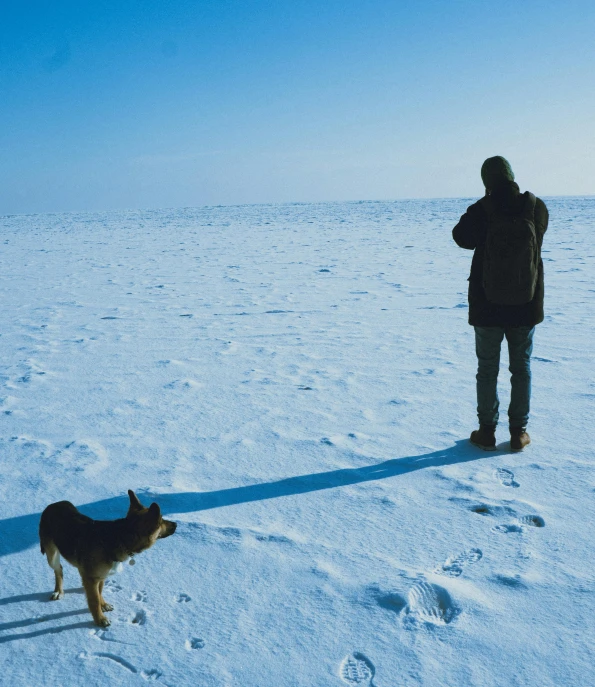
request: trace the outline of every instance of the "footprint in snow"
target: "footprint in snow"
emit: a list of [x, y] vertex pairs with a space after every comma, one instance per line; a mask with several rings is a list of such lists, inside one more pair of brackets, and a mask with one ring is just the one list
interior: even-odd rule
[[500, 517], [509, 516], [515, 516], [516, 512], [511, 508], [507, 506], [495, 506], [483, 503], [475, 504], [470, 508], [471, 512], [472, 512], [482, 516], [496, 516]]
[[138, 610], [133, 617], [130, 622], [133, 624], [141, 626], [145, 624], [147, 621], [147, 613], [143, 610]]
[[372, 681], [375, 674], [375, 668], [371, 661], [363, 654], [355, 651], [353, 654], [347, 656], [342, 662], [339, 670], [339, 674], [344, 683], [351, 685], [365, 685], [373, 687]]
[[102, 642], [109, 642], [117, 644], [127, 643], [115, 638], [112, 631], [111, 634], [107, 629], [99, 628], [97, 629], [91, 630], [89, 634], [92, 639]]
[[421, 621], [438, 625], [449, 624], [458, 613], [447, 591], [439, 586], [430, 584], [421, 578], [410, 590], [408, 596], [408, 613], [415, 617]]
[[104, 590], [106, 590], [110, 592], [114, 592], [114, 593], [122, 591], [122, 586], [120, 585], [112, 579], [109, 579], [105, 581]]
[[501, 574], [496, 574], [493, 579], [498, 583], [504, 586], [509, 587], [515, 589], [523, 589], [527, 588], [527, 586], [519, 574], [510, 576]]
[[519, 488], [520, 484], [514, 480], [514, 473], [508, 469], [502, 468], [498, 468], [496, 471], [497, 478], [503, 486], [508, 487]]
[[373, 595], [376, 602], [381, 608], [385, 609], [397, 614], [400, 614], [403, 609], [407, 606], [407, 601], [397, 593], [392, 592], [386, 593], [376, 589], [372, 589]]
[[494, 514], [492, 509], [488, 505], [484, 504], [479, 504], [475, 506], [472, 506], [470, 510], [475, 513], [481, 515], [485, 516]]
[[146, 602], [148, 597], [148, 596], [146, 591], [138, 591], [140, 592], [136, 592], [132, 595], [131, 600], [139, 602]]
[[518, 518], [517, 521], [520, 524], [499, 524], [491, 528], [493, 532], [508, 534], [506, 533], [519, 533], [523, 531], [523, 526], [539, 528], [545, 527], [545, 521], [541, 516], [534, 514], [530, 514]]
[[464, 567], [477, 562], [482, 558], [482, 550], [474, 548], [463, 552], [456, 556], [449, 557], [443, 565], [437, 567], [434, 572], [451, 577], [457, 577], [462, 574]]
[[541, 528], [545, 526], [545, 521], [541, 516], [534, 514], [523, 516], [518, 519], [520, 524], [532, 527]]
[[193, 650], [198, 650], [204, 648], [206, 642], [201, 638], [192, 638], [185, 641], [185, 647], [188, 651]]
[[162, 676], [161, 672], [155, 669], [150, 670], [142, 670], [140, 674], [142, 678], [148, 681], [154, 681], [158, 679]]
[[191, 597], [187, 594], [183, 593], [179, 593], [175, 598], [176, 602], [181, 603], [187, 603], [191, 601]]

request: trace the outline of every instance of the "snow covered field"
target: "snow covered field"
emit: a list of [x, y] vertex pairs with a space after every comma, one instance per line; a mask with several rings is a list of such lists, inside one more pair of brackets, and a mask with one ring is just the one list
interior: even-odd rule
[[[466, 281], [472, 253], [455, 246], [450, 231], [471, 200], [452, 200], [232, 207], [117, 213], [0, 217], [0, 673], [3, 684], [19, 687], [136, 684], [203, 687], [327, 687], [349, 685], [384, 687], [586, 686], [594, 683], [595, 551], [592, 541], [595, 490], [594, 447], [595, 198], [546, 199], [552, 219], [544, 242], [546, 321], [537, 328], [533, 363], [532, 446], [521, 455], [508, 452], [506, 422], [500, 425], [498, 452], [488, 454], [468, 445], [467, 436], [476, 427], [473, 331], [467, 324]], [[38, 550], [37, 529], [40, 513], [49, 503], [67, 498], [93, 518], [111, 519], [125, 515], [130, 487], [147, 503], [155, 499], [179, 529], [107, 582], [105, 597], [115, 605], [108, 630], [93, 627], [76, 570], [65, 564], [66, 598], [52, 603], [53, 573]], [[503, 355], [500, 383], [504, 421], [508, 396], [507, 355]]]

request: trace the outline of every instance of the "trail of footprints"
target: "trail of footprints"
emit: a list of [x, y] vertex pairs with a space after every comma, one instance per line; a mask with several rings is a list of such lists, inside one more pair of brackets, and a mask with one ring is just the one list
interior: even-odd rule
[[[145, 681], [155, 681], [162, 677], [162, 673], [157, 669], [145, 670], [140, 670], [129, 661], [115, 653], [98, 651], [83, 651], [78, 655], [78, 659], [91, 661], [101, 659], [113, 662], [132, 674], [140, 675]], [[128, 621], [131, 625], [141, 626], [146, 624], [150, 613], [141, 608], [132, 614]], [[105, 629], [96, 629], [91, 632], [91, 636], [95, 639], [104, 642], [121, 643], [118, 639], [109, 636], [109, 631]], [[185, 649], [191, 651], [203, 649], [206, 644], [205, 640], [199, 637], [191, 637], [184, 642]], [[147, 602], [148, 596], [146, 591], [142, 590], [133, 593], [130, 597], [131, 601], [143, 604]], [[110, 578], [105, 585], [105, 590], [114, 593], [122, 592], [122, 587]], [[189, 594], [180, 592], [173, 597], [173, 601], [177, 603], [187, 603], [192, 600]]]
[[[411, 619], [439, 626], [449, 624], [460, 612], [445, 588], [430, 583], [421, 576], [408, 591], [407, 603], [403, 608], [403, 613]], [[349, 685], [373, 687], [375, 668], [371, 661], [362, 653], [354, 652], [343, 659], [339, 669], [339, 675], [343, 682]], [[454, 578], [459, 577], [467, 567], [476, 563], [484, 557], [482, 551], [476, 547], [449, 558], [441, 565], [434, 569], [434, 573]], [[492, 531], [505, 533], [522, 532], [523, 527], [543, 528], [546, 522], [540, 515], [532, 514], [517, 517], [517, 524], [500, 524], [493, 527]], [[479, 503], [471, 508], [472, 512], [485, 516], [516, 516], [515, 510], [506, 506], [492, 506]], [[513, 471], [504, 468], [496, 468], [495, 475], [502, 486], [509, 488], [517, 488], [521, 485], [515, 480]]]

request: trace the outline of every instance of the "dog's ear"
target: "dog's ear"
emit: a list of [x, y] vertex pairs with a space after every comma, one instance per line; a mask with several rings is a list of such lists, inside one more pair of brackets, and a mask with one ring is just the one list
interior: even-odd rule
[[128, 490], [129, 500], [130, 498], [130, 503], [129, 512], [141, 510], [144, 508], [136, 495], [132, 490]]
[[158, 523], [161, 517], [161, 513], [159, 505], [153, 501], [150, 506], [148, 510], [148, 516], [151, 521]]

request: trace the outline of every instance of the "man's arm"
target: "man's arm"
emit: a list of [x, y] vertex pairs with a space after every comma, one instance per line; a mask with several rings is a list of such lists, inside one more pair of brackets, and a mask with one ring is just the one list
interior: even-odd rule
[[484, 222], [484, 213], [477, 202], [469, 207], [452, 231], [453, 239], [460, 247], [473, 250], [478, 244], [480, 235]]
[[543, 236], [547, 230], [548, 226], [549, 218], [549, 213], [545, 204], [540, 198], [537, 198], [535, 208], [535, 225], [537, 233], [541, 241], [543, 238]]

